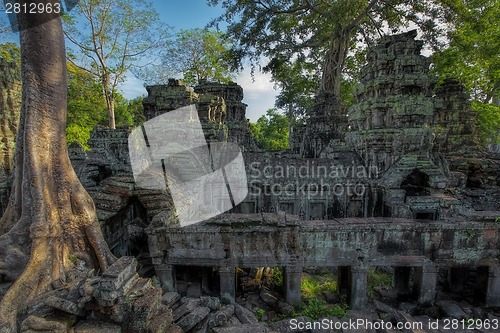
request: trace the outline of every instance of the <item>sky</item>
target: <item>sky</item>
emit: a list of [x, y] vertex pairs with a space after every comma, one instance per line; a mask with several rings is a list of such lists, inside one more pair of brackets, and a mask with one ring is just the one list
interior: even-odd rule
[[[208, 5], [206, 0], [186, 0], [182, 1], [160, 0], [155, 0], [154, 5], [156, 10], [159, 14], [162, 21], [170, 26], [176, 31], [183, 29], [200, 28], [204, 28], [213, 18], [217, 17], [223, 13], [222, 7], [212, 7]], [[253, 80], [250, 74], [250, 66], [245, 66], [244, 71], [237, 76], [235, 82], [242, 86], [244, 90], [244, 97], [243, 102], [247, 104], [247, 118], [254, 122], [270, 108], [274, 107], [275, 98], [278, 93], [273, 87], [274, 85], [269, 74], [262, 74], [256, 70]], [[142, 95], [146, 95], [146, 90], [144, 89], [143, 82], [129, 75], [127, 80], [121, 87], [123, 93], [126, 98], [133, 98]]]
[[[208, 5], [206, 0], [185, 0], [181, 1], [163, 0], [153, 0], [154, 7], [159, 14], [162, 21], [170, 26], [176, 31], [183, 29], [200, 28], [204, 28], [213, 18], [217, 17], [223, 13], [222, 7], [213, 7]], [[274, 107], [274, 102], [278, 91], [274, 90], [274, 85], [269, 74], [263, 74], [256, 70], [253, 79], [250, 73], [250, 66], [248, 64], [234, 81], [242, 86], [244, 90], [244, 97], [243, 102], [247, 104], [247, 116], [253, 123], [270, 108]], [[135, 78], [130, 72], [124, 83], [120, 85], [120, 89], [125, 97], [129, 99], [148, 94], [144, 87], [144, 82]], [[12, 34], [1, 36], [0, 42], [11, 41], [17, 41], [18, 37]], [[5, 12], [0, 13], [0, 19], [5, 21], [6, 17]], [[3, 5], [1, 0], [0, 4]]]

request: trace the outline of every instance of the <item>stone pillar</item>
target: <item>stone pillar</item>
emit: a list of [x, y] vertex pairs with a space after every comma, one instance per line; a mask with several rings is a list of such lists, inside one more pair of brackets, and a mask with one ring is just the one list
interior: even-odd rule
[[299, 266], [288, 266], [283, 268], [283, 285], [285, 297], [286, 302], [291, 305], [298, 304], [301, 300], [301, 280], [302, 268]]
[[157, 265], [155, 263], [155, 270], [158, 277], [161, 283], [163, 291], [168, 292], [172, 292], [177, 291], [176, 286], [176, 280], [175, 267], [176, 266], [167, 264]]
[[488, 277], [486, 294], [485, 305], [487, 307], [500, 307], [500, 266], [489, 266], [488, 271]]
[[409, 295], [411, 291], [410, 288], [410, 284], [409, 286], [411, 271], [411, 267], [401, 266], [403, 267], [395, 267], [394, 270], [393, 278], [394, 288], [398, 295]]
[[368, 269], [364, 267], [355, 267], [351, 266], [350, 271], [350, 282], [351, 286], [350, 291], [350, 305], [351, 309], [356, 310], [363, 309], [366, 304], [367, 300], [367, 275]]
[[466, 278], [467, 269], [464, 267], [451, 267], [448, 271], [448, 283], [451, 291], [457, 293], [461, 293], [465, 290], [464, 289]]
[[415, 267], [413, 283], [413, 288], [417, 296], [418, 303], [423, 305], [427, 305], [433, 302], [435, 298], [436, 294], [437, 274], [437, 267], [431, 265], [427, 265], [422, 267]]
[[236, 285], [236, 272], [235, 268], [231, 267], [219, 267], [220, 285], [220, 293], [222, 301], [226, 303], [235, 303]]

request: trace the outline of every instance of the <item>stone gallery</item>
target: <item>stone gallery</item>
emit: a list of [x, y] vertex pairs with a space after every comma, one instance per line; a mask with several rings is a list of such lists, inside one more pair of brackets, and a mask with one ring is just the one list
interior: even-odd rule
[[[396, 294], [407, 296], [423, 307], [435, 302], [440, 272], [445, 272], [450, 290], [472, 293], [475, 302], [487, 307], [500, 307], [499, 225], [500, 209], [500, 156], [494, 152], [486, 153], [479, 147], [475, 127], [475, 113], [471, 110], [465, 90], [457, 81], [448, 80], [439, 85], [429, 73], [430, 60], [421, 54], [423, 43], [416, 39], [416, 30], [407, 33], [385, 37], [369, 53], [356, 90], [357, 102], [346, 113], [330, 95], [320, 94], [305, 123], [292, 128], [289, 150], [268, 152], [258, 149], [251, 135], [241, 88], [238, 84], [200, 83], [194, 90], [177, 80], [170, 80], [168, 85], [147, 86], [148, 95], [143, 102], [147, 120], [188, 105], [195, 104], [207, 142], [232, 142], [240, 144], [246, 168], [249, 193], [244, 201], [225, 213], [198, 224], [180, 228], [169, 192], [137, 187], [133, 177], [128, 148], [129, 128], [110, 129], [98, 127], [91, 132], [90, 151], [85, 151], [77, 144], [70, 144], [69, 153], [77, 175], [94, 200], [102, 230], [112, 252], [121, 259], [100, 277], [97, 285], [77, 301], [52, 297], [45, 304], [77, 316], [87, 316], [89, 311], [111, 328], [120, 326], [128, 332], [162, 332], [175, 321], [168, 332], [182, 329], [186, 332], [248, 332], [267, 332], [270, 328], [258, 325], [253, 315], [236, 303], [241, 271], [262, 272], [264, 267], [279, 267], [283, 275], [283, 299], [293, 306], [301, 301], [301, 279], [304, 269], [312, 267], [336, 269], [338, 289], [343, 292], [351, 309], [363, 309], [367, 303], [367, 273], [373, 267], [390, 267]], [[15, 133], [20, 96], [20, 83], [14, 67], [0, 59], [2, 125], [0, 153], [0, 209], [5, 209], [9, 194]], [[179, 161], [176, 177], [182, 181], [200, 173], [196, 165]], [[237, 318], [237, 330], [216, 330], [234, 314]], [[168, 312], [175, 310], [154, 329], [150, 328], [152, 319]], [[156, 276], [165, 294], [151, 286], [150, 276]], [[144, 314], [132, 324], [127, 317], [131, 312]], [[195, 297], [180, 301], [180, 295]]]

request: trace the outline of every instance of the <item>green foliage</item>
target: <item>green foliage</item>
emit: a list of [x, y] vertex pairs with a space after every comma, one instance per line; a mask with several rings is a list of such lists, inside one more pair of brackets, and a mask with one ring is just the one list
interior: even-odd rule
[[482, 141], [486, 144], [493, 144], [500, 143], [500, 105], [488, 104], [476, 101], [472, 101], [472, 109], [476, 111], [477, 113], [479, 124], [479, 128]]
[[337, 292], [337, 286], [336, 277], [332, 275], [319, 276], [315, 276], [303, 275], [301, 282], [301, 293], [302, 297], [309, 299], [318, 297], [322, 294], [326, 292]]
[[128, 100], [118, 93], [116, 93], [116, 104], [115, 113], [117, 117], [117, 126], [136, 126], [146, 121], [144, 110], [142, 103], [143, 97], [138, 97], [132, 100]]
[[[160, 22], [158, 13], [154, 10], [151, 2], [147, 0], [136, 1], [130, 0], [80, 0], [77, 6], [68, 14], [64, 16], [64, 27], [66, 36], [76, 48], [77, 52], [72, 54], [71, 60], [77, 62], [96, 78], [101, 85], [105, 99], [107, 112], [111, 114], [109, 125], [113, 127], [114, 117], [113, 111], [115, 104], [118, 83], [122, 82], [127, 72], [144, 66], [143, 56], [147, 54], [149, 59], [160, 52], [153, 52], [165, 44], [166, 36], [166, 31]], [[118, 123], [124, 123], [128, 120], [118, 120]], [[82, 59], [74, 59], [77, 54]]]
[[[208, 0], [211, 5], [221, 5], [226, 11], [213, 24], [224, 21], [228, 23], [228, 33], [237, 40], [242, 54], [248, 57], [255, 66], [259, 66], [263, 56], [270, 60], [269, 66], [264, 67], [272, 73], [273, 78], [284, 91], [282, 99], [286, 104], [297, 104], [294, 91], [304, 91], [302, 81], [310, 75], [312, 81], [316, 77], [321, 77], [319, 90], [330, 91], [341, 101], [341, 80], [355, 81], [360, 62], [367, 46], [371, 46], [374, 40], [387, 31], [395, 32], [406, 30], [411, 23], [422, 29], [424, 39], [436, 46], [440, 31], [444, 26], [439, 24], [442, 17], [438, 0], [389, 0], [385, 1], [371, 0], [334, 0], [330, 1], [316, 0], [276, 0], [254, 1], [224, 0]], [[286, 75], [290, 69], [300, 75]], [[307, 90], [306, 96], [313, 91]]]
[[392, 287], [393, 280], [393, 276], [389, 273], [383, 272], [375, 268], [368, 271], [367, 282], [367, 293], [371, 298], [374, 294], [376, 287], [385, 287], [389, 288]]
[[234, 60], [231, 51], [231, 43], [227, 35], [217, 31], [195, 28], [197, 29], [182, 30], [178, 33], [174, 42], [167, 46], [165, 58], [163, 60], [163, 65], [171, 75], [176, 75], [176, 73], [182, 73], [184, 81], [190, 85], [194, 85], [203, 80], [221, 82], [227, 83], [234, 78]]
[[339, 304], [331, 305], [327, 304], [324, 300], [317, 298], [307, 300], [298, 306], [298, 310], [300, 314], [309, 318], [313, 320], [317, 320], [321, 318], [329, 317], [333, 316], [341, 318], [342, 317], [346, 317], [347, 315], [348, 306], [345, 304], [337, 305]]
[[265, 310], [261, 308], [259, 308], [258, 310], [257, 308], [256, 315], [257, 319], [260, 321], [263, 317], [265, 314]]
[[[78, 142], [86, 149], [89, 149], [88, 142], [91, 130], [97, 125], [107, 125], [106, 107], [106, 103], [100, 83], [89, 73], [70, 63], [67, 64], [68, 76], [68, 93], [67, 116], [67, 124], [66, 135], [67, 143]], [[142, 105], [142, 97], [129, 101], [124, 98], [120, 93], [115, 92], [116, 104], [115, 112], [118, 120], [117, 125], [121, 126], [130, 125], [137, 125], [144, 121], [144, 117]]]
[[454, 78], [460, 81], [467, 89], [473, 99], [472, 109], [477, 111], [481, 138], [485, 144], [498, 143], [500, 139], [500, 59], [498, 55], [500, 50], [500, 24], [497, 23], [500, 16], [500, 6], [498, 1], [482, 0], [442, 0], [448, 10], [447, 14], [452, 25], [448, 35], [449, 43], [448, 47], [434, 54], [433, 58], [434, 66], [434, 71], [439, 77], [441, 83], [447, 78]]
[[89, 149], [88, 142], [90, 136], [90, 132], [97, 124], [105, 125], [107, 120], [105, 111], [106, 109], [106, 103], [102, 92], [102, 88], [99, 83], [92, 75], [70, 63], [67, 64], [68, 75], [68, 93], [66, 138], [68, 144], [76, 141], [80, 143], [85, 149]]
[[448, 10], [448, 14], [453, 27], [448, 34], [449, 42], [448, 47], [434, 54], [433, 58], [435, 70], [440, 76], [440, 80], [450, 77], [457, 79], [466, 86], [474, 99], [489, 104], [494, 98], [498, 98], [498, 91], [500, 87], [500, 59], [498, 55], [500, 50], [500, 26], [497, 21], [500, 16], [500, 6], [498, 1], [482, 0], [443, 0]]
[[18, 45], [14, 43], [8, 42], [4, 44], [0, 44], [0, 58], [2, 58], [9, 62], [16, 62], [20, 64], [20, 49]]
[[282, 269], [278, 267], [273, 267], [271, 273], [271, 281], [274, 285], [278, 287], [282, 287], [283, 285], [283, 274]]
[[294, 62], [284, 58], [275, 58], [262, 70], [272, 73], [273, 79], [281, 90], [276, 99], [275, 104], [277, 108], [284, 110], [290, 122], [295, 118], [305, 116], [314, 104], [314, 94], [318, 91], [320, 78], [318, 76], [317, 67], [314, 63], [305, 61], [301, 62]]
[[287, 117], [277, 112], [277, 109], [269, 109], [266, 113], [259, 118], [256, 123], [250, 123], [250, 128], [253, 136], [258, 146], [267, 150], [280, 150], [288, 148], [289, 138], [289, 125]]

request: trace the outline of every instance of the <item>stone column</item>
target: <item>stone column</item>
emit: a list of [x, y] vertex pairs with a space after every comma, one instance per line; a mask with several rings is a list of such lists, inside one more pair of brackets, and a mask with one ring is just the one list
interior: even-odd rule
[[488, 271], [488, 277], [487, 288], [486, 293], [485, 306], [490, 307], [500, 307], [500, 266], [489, 266]]
[[155, 264], [155, 270], [158, 277], [161, 283], [162, 287], [163, 290], [167, 292], [172, 292], [177, 291], [176, 286], [176, 280], [175, 267], [174, 265], [164, 264], [159, 265]]
[[236, 285], [236, 272], [235, 268], [231, 267], [219, 267], [220, 285], [220, 293], [222, 301], [226, 303], [235, 303]]
[[413, 283], [413, 288], [417, 296], [418, 303], [424, 305], [431, 304], [434, 300], [436, 295], [437, 273], [437, 267], [431, 265], [427, 265], [422, 267], [415, 267]]
[[350, 291], [350, 305], [351, 309], [356, 310], [363, 309], [366, 304], [367, 300], [367, 275], [368, 269], [365, 267], [359, 267], [351, 266], [350, 271], [350, 282], [351, 286]]
[[283, 268], [283, 285], [285, 297], [286, 302], [291, 305], [298, 304], [301, 300], [301, 280], [302, 268], [299, 266], [288, 266]]
[[394, 288], [398, 295], [407, 295], [411, 293], [409, 282], [410, 282], [411, 268], [412, 267], [401, 266], [399, 267], [395, 267], [393, 276]]

